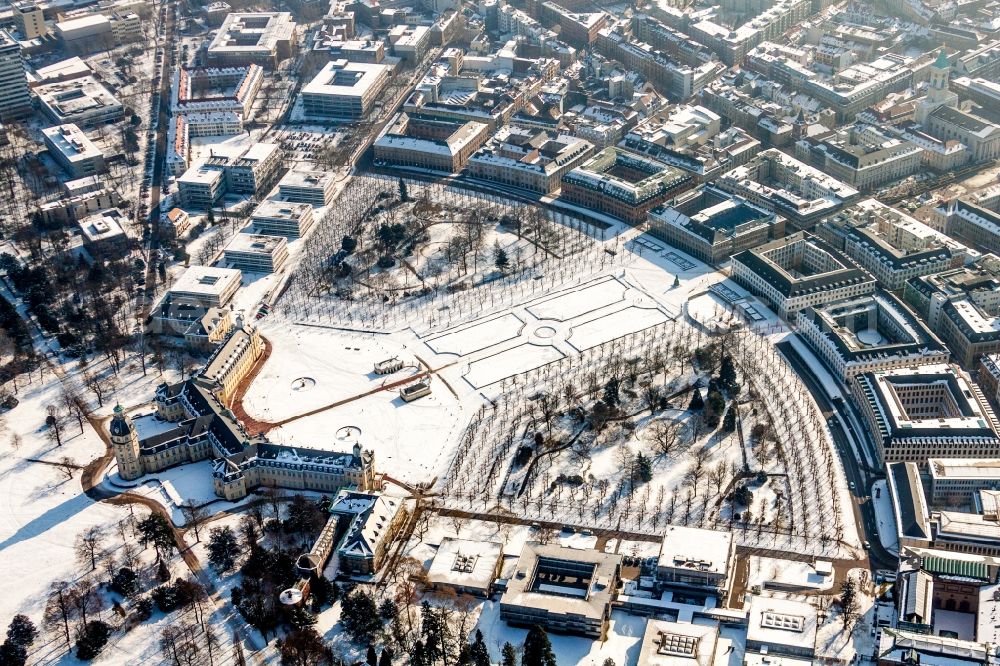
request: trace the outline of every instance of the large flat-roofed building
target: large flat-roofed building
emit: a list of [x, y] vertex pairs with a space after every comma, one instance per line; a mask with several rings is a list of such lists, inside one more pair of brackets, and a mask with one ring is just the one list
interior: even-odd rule
[[29, 0], [11, 3], [15, 23], [22, 38], [26, 40], [33, 40], [48, 34], [48, 29], [44, 19], [44, 12], [42, 4]]
[[310, 204], [271, 200], [264, 200], [252, 213], [250, 220], [256, 233], [266, 235], [283, 236], [291, 238], [299, 238], [305, 235], [314, 223], [313, 208]]
[[376, 140], [373, 145], [375, 159], [386, 164], [427, 169], [449, 173], [456, 173], [464, 167], [472, 155], [489, 136], [488, 125], [473, 121], [462, 123], [403, 112]]
[[20, 44], [10, 36], [7, 32], [0, 30], [0, 121], [8, 121], [22, 118], [32, 114], [31, 98]]
[[69, 124], [47, 128], [42, 131], [45, 143], [51, 156], [58, 163], [74, 178], [81, 178], [105, 172], [106, 168], [103, 152], [74, 124]]
[[388, 38], [394, 54], [401, 59], [414, 63], [420, 63], [430, 44], [430, 28], [426, 26], [415, 26], [400, 24], [392, 27], [389, 31]]
[[953, 666], [993, 666], [997, 661], [989, 644], [936, 635], [883, 628], [877, 648], [877, 666], [907, 666], [914, 663], [923, 664], [947, 663]]
[[853, 202], [860, 197], [858, 190], [817, 169], [805, 164], [775, 149], [769, 149], [758, 154], [748, 162], [733, 169], [714, 182], [716, 186], [743, 198], [754, 204], [782, 215], [796, 228], [809, 229], [822, 218], [835, 212], [842, 206]]
[[270, 273], [280, 271], [288, 257], [287, 239], [281, 236], [272, 236], [243, 233], [237, 233], [224, 252], [225, 262], [229, 267], [238, 268], [246, 272], [263, 273]]
[[[927, 465], [929, 475], [928, 498], [933, 506], [956, 506], [969, 505], [982, 490], [995, 491], [1000, 490], [1000, 459], [995, 458], [975, 459], [962, 459], [930, 458]], [[992, 515], [996, 515], [995, 507]]]
[[892, 294], [882, 290], [876, 290], [869, 294], [806, 308], [798, 312], [794, 321], [794, 328], [839, 379], [848, 380], [859, 373], [920, 365], [946, 363], [949, 359], [949, 351], [937, 337]]
[[514, 575], [508, 580], [506, 590], [500, 600], [500, 617], [509, 624], [519, 626], [539, 625], [549, 631], [582, 635], [594, 638], [603, 638], [610, 616], [611, 602], [619, 584], [622, 556], [590, 550], [580, 550], [554, 545], [527, 543], [521, 552]]
[[728, 589], [730, 571], [733, 565], [735, 553], [731, 534], [712, 530], [672, 525], [665, 531], [657, 561], [656, 582], [663, 586], [703, 589], [724, 596]]
[[108, 253], [124, 251], [128, 238], [125, 231], [127, 219], [120, 210], [113, 208], [98, 212], [81, 219], [78, 223], [82, 233], [84, 246], [93, 251]]
[[191, 167], [177, 178], [178, 191], [181, 199], [186, 205], [194, 207], [209, 208], [224, 195], [226, 190], [225, 175], [223, 170], [209, 167], [202, 162]]
[[746, 641], [746, 651], [769, 655], [811, 658], [816, 655], [816, 641], [818, 625], [816, 608], [804, 601], [754, 596], [751, 600], [749, 608]]
[[188, 205], [206, 207], [213, 205], [216, 201], [228, 192], [253, 195], [264, 189], [269, 188], [277, 177], [281, 164], [282, 153], [279, 144], [255, 143], [237, 156], [215, 155], [189, 168], [177, 179], [179, 192], [183, 201]]
[[784, 235], [784, 219], [769, 211], [732, 197], [712, 187], [701, 187], [696, 190], [682, 194], [669, 205], [662, 205], [651, 210], [648, 215], [648, 226], [650, 233], [681, 249], [706, 263], [717, 264], [724, 262], [733, 254], [756, 247]]
[[647, 621], [642, 640], [637, 666], [713, 666], [716, 662], [718, 643], [718, 625], [710, 622], [698, 623], [669, 621], [651, 618]]
[[335, 193], [337, 180], [334, 174], [329, 172], [291, 169], [282, 178], [278, 184], [279, 196], [282, 200], [299, 203], [307, 203], [317, 207], [327, 206], [332, 203]]
[[291, 56], [295, 38], [295, 24], [289, 12], [260, 12], [258, 13], [232, 13], [227, 16], [208, 48], [207, 53], [208, 63], [214, 66], [227, 66], [255, 64], [274, 69], [280, 61]]
[[199, 266], [191, 266], [171, 286], [167, 293], [173, 301], [217, 307], [226, 306], [232, 299], [241, 285], [242, 274], [240, 270], [235, 269]]
[[390, 68], [386, 65], [363, 63], [352, 63], [345, 60], [335, 60], [327, 63], [317, 75], [303, 87], [300, 94], [305, 114], [309, 116], [329, 117], [341, 120], [357, 120], [365, 118], [388, 82]]
[[105, 123], [115, 122], [124, 118], [124, 109], [120, 101], [100, 82], [92, 76], [86, 76], [75, 80], [39, 85], [34, 90], [42, 109], [55, 124], [75, 124], [83, 129], [89, 129]]
[[874, 279], [863, 270], [855, 266], [845, 257], [821, 240], [803, 232], [794, 234], [733, 256], [732, 263], [732, 276], [735, 281], [770, 304], [779, 315], [786, 318], [804, 308], [871, 293], [875, 285]]
[[694, 186], [693, 178], [680, 169], [610, 146], [566, 174], [562, 178], [561, 200], [612, 216], [634, 225], [645, 223], [648, 210]]
[[594, 146], [589, 142], [571, 135], [506, 125], [501, 129], [469, 159], [465, 173], [474, 178], [491, 181], [541, 194], [552, 194], [560, 189], [563, 175], [579, 165], [594, 154]]
[[455, 539], [449, 537], [443, 539], [437, 550], [427, 574], [430, 586], [436, 590], [448, 590], [460, 595], [465, 594], [481, 597], [489, 597], [494, 583], [500, 574], [503, 564], [503, 545], [495, 541], [487, 541]]
[[985, 255], [974, 265], [955, 269], [934, 275], [912, 278], [904, 286], [904, 299], [951, 349], [953, 361], [969, 369], [974, 368], [977, 359], [984, 354], [1000, 352], [1000, 260], [991, 255]]
[[873, 199], [867, 199], [822, 220], [816, 227], [815, 233], [852, 258], [873, 275], [885, 289], [896, 291], [903, 289], [906, 281], [913, 277], [935, 273], [961, 266], [968, 255], [968, 248], [943, 233], [904, 213]]
[[939, 364], [864, 373], [856, 376], [852, 386], [852, 392], [863, 416], [865, 425], [878, 447], [883, 462], [916, 462], [922, 465], [930, 458], [982, 458], [995, 456], [998, 444], [994, 414], [978, 386], [960, 369], [951, 365]]

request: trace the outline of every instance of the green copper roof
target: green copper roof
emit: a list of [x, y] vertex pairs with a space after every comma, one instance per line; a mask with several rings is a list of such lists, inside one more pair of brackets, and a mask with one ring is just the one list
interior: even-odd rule
[[950, 64], [943, 48], [939, 53], [935, 62], [934, 67], [942, 69], [949, 68]]
[[949, 575], [988, 581], [989, 577], [987, 566], [982, 562], [961, 560], [930, 556], [922, 558], [922, 569], [933, 574]]

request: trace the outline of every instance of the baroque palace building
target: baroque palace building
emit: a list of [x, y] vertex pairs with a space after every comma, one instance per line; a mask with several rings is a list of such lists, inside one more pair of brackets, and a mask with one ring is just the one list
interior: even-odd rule
[[365, 491], [375, 488], [374, 454], [355, 442], [351, 452], [334, 452], [319, 448], [306, 449], [271, 443], [262, 435], [250, 435], [227, 406], [240, 382], [245, 379], [263, 353], [263, 343], [256, 329], [242, 326], [215, 352], [203, 370], [188, 380], [172, 385], [162, 384], [156, 389], [156, 414], [140, 418], [151, 422], [141, 428], [118, 405], [110, 424], [110, 434], [120, 477], [129, 481], [181, 464], [209, 459], [213, 460], [213, 483], [216, 495], [231, 501], [240, 499], [260, 486], [334, 493], [346, 488]]

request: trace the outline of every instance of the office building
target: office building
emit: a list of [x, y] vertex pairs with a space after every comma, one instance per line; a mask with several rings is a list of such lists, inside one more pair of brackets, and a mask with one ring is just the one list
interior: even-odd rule
[[47, 128], [42, 131], [45, 144], [54, 160], [58, 163], [75, 179], [102, 173], [106, 170], [104, 156], [100, 149], [74, 124], [69, 124]]
[[31, 115], [32, 111], [31, 99], [20, 45], [7, 33], [0, 29], [0, 121], [9, 121], [19, 119]]

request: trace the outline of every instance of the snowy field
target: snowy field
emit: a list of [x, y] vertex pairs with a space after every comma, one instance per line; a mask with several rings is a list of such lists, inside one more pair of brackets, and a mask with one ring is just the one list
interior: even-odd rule
[[[269, 422], [279, 422], [337, 402], [350, 399], [412, 375], [418, 370], [418, 362], [404, 346], [387, 336], [368, 336], [333, 330], [268, 322], [259, 329], [272, 346], [271, 355], [243, 398], [243, 406], [251, 417]], [[376, 362], [399, 357], [405, 368], [393, 374], [380, 375], [373, 372]], [[390, 400], [397, 394], [390, 393]]]
[[508, 313], [499, 317], [491, 319], [436, 337], [428, 339], [425, 343], [438, 354], [452, 353], [460, 357], [513, 339], [519, 336], [524, 327], [524, 323], [516, 314]]
[[549, 319], [564, 321], [621, 301], [627, 288], [616, 280], [607, 280], [531, 305], [525, 309], [538, 319]]
[[574, 348], [581, 351], [586, 350], [624, 335], [666, 322], [670, 319], [665, 313], [656, 308], [631, 306], [616, 312], [573, 326], [568, 341]]
[[470, 364], [469, 371], [464, 377], [474, 388], [481, 388], [516, 374], [533, 369], [559, 359], [563, 357], [563, 353], [551, 345], [522, 344], [518, 346], [478, 360]]

